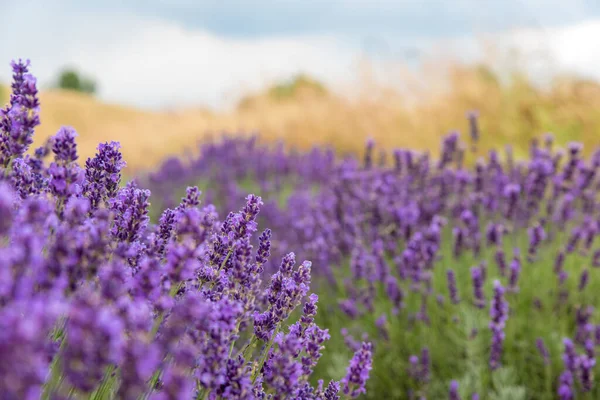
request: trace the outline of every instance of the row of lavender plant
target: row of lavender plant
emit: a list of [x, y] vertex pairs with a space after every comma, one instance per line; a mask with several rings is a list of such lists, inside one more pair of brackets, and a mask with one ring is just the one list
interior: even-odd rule
[[[466, 153], [476, 148], [480, 133], [476, 114], [469, 114], [470, 146], [463, 144], [455, 131], [444, 138], [439, 159], [407, 149], [394, 150], [390, 161], [369, 141], [362, 162], [350, 156], [338, 160], [330, 149], [315, 149], [308, 153], [285, 153], [282, 148], [258, 144], [255, 138], [230, 138], [202, 145], [199, 154], [187, 160], [172, 158], [146, 179], [165, 202], [186, 182], [202, 183], [215, 201], [231, 207], [251, 187], [268, 199], [261, 217], [280, 237], [272, 248], [277, 254], [293, 244], [302, 255], [316, 261], [317, 290], [327, 311], [318, 318], [323, 325], [346, 336], [328, 343], [335, 350], [323, 358], [322, 371], [336, 371], [336, 354], [343, 353], [345, 346], [360, 347], [356, 337], [369, 336], [375, 344], [374, 372], [368, 393], [374, 398], [440, 398], [445, 397], [570, 399], [578, 395], [596, 398], [600, 391], [594, 383], [595, 354], [600, 343], [600, 326], [595, 323], [598, 304], [600, 249], [596, 239], [600, 230], [600, 207], [598, 203], [600, 150], [586, 160], [578, 143], [570, 143], [565, 151], [555, 146], [551, 134], [532, 142], [528, 159], [514, 160], [509, 146], [503, 154], [494, 150], [471, 166], [464, 162]], [[175, 173], [182, 181], [167, 179]]]
[[[297, 265], [294, 253], [286, 254], [270, 277], [262, 272], [271, 256], [272, 233], [268, 228], [258, 235], [256, 218], [263, 204], [260, 197], [249, 195], [242, 209], [220, 220], [213, 205], [200, 206], [200, 190], [191, 186], [177, 207], [164, 209], [157, 224], [149, 223], [150, 192], [132, 181], [121, 185], [121, 173], [125, 165], [116, 142], [101, 144], [95, 157], [86, 160], [84, 169], [79, 165], [74, 130], [66, 126], [32, 154], [27, 154], [36, 125], [40, 124], [36, 80], [29, 72], [29, 62], [12, 62], [13, 77], [11, 101], [0, 113], [0, 399], [109, 399], [334, 399], [356, 397], [363, 392], [371, 367], [371, 344], [363, 342], [340, 380], [316, 381], [313, 371], [331, 334], [315, 323], [318, 296], [309, 293], [312, 264], [307, 261]], [[298, 317], [291, 315], [301, 305]]]

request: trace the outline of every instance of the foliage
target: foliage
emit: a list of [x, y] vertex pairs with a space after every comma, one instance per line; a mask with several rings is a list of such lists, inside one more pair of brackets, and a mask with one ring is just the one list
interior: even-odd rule
[[76, 70], [70, 69], [63, 69], [60, 73], [58, 78], [57, 87], [61, 89], [76, 91], [84, 93], [92, 94], [96, 94], [97, 87], [96, 82], [90, 78], [84, 77], [79, 74]]

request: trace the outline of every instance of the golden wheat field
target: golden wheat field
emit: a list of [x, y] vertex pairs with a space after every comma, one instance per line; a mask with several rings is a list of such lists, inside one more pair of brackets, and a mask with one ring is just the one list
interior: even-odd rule
[[121, 142], [129, 173], [153, 166], [168, 155], [194, 151], [197, 143], [223, 133], [242, 134], [259, 133], [261, 140], [270, 142], [283, 139], [287, 145], [304, 149], [316, 145], [331, 145], [341, 152], [360, 152], [367, 138], [371, 137], [384, 148], [399, 147], [436, 151], [441, 137], [453, 129], [467, 134], [468, 125], [465, 114], [474, 108], [480, 112], [482, 136], [478, 153], [483, 154], [491, 147], [509, 143], [513, 145], [516, 156], [524, 156], [530, 139], [551, 131], [560, 145], [573, 141], [583, 141], [589, 150], [600, 143], [600, 84], [572, 77], [557, 77], [548, 88], [537, 88], [521, 74], [515, 73], [502, 81], [486, 68], [455, 65], [448, 69], [448, 82], [443, 90], [430, 91], [408, 102], [403, 94], [393, 89], [365, 83], [360, 95], [352, 99], [307, 85], [298, 84], [281, 96], [272, 90], [247, 96], [231, 111], [214, 111], [203, 109], [191, 109], [172, 112], [153, 112], [104, 103], [90, 96], [73, 92], [53, 90], [41, 92], [42, 122], [35, 136], [37, 145], [56, 132], [61, 125], [71, 125], [78, 131], [81, 160], [93, 154], [98, 142], [117, 140]]

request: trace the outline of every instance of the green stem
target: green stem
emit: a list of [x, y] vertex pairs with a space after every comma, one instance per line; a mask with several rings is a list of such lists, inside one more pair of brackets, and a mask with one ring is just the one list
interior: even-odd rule
[[[232, 340], [229, 351], [229, 358], [232, 355], [236, 340]], [[238, 321], [238, 322], [235, 329], [234, 333], [233, 333], [234, 335], [238, 333], [240, 327], [241, 321]]]
[[199, 393], [199, 397], [198, 395], [197, 400], [204, 400], [208, 397], [209, 393], [209, 390], [203, 390], [201, 397]]
[[[148, 391], [144, 397], [144, 398], [148, 398], [153, 391], [155, 386], [159, 379], [162, 372], [160, 367], [152, 376], [149, 382], [149, 387]], [[164, 319], [164, 313], [161, 313], [157, 318], [155, 322], [151, 331], [151, 338], [155, 338], [158, 331]], [[174, 297], [183, 285], [183, 282], [179, 282], [178, 284], [172, 286], [170, 292], [170, 296]]]
[[245, 357], [248, 350], [253, 347], [258, 339], [257, 340], [256, 336], [253, 336], [249, 343], [237, 354], [242, 356]]
[[254, 372], [252, 378], [252, 383], [254, 384], [264, 365], [268, 356], [270, 350], [273, 344], [274, 340], [275, 337], [278, 332], [279, 328], [279, 326], [278, 326], [273, 333], [270, 339], [266, 345], [257, 368]]
[[105, 375], [100, 385], [95, 392], [91, 395], [91, 400], [100, 400], [104, 399], [107, 391], [110, 387], [110, 384], [112, 380], [111, 377], [112, 373], [117, 369], [112, 365], [106, 368]]
[[553, 387], [552, 374], [552, 368], [551, 364], [548, 364], [545, 369], [546, 375], [546, 391], [548, 395], [548, 399], [553, 397], [553, 392], [552, 385]]
[[62, 367], [60, 357], [63, 350], [66, 344], [66, 336], [63, 336], [58, 350], [53, 360], [52, 364], [50, 368], [50, 380], [45, 386], [44, 392], [41, 399], [50, 399], [56, 389], [60, 388], [62, 381], [62, 376], [61, 371]]
[[[233, 247], [231, 247], [228, 252], [225, 258], [222, 262], [217, 271], [218, 274], [220, 274], [220, 271], [223, 269], [233, 252]], [[214, 286], [216, 282], [216, 280], [213, 280], [212, 284], [211, 284], [210, 288], [211, 290]]]

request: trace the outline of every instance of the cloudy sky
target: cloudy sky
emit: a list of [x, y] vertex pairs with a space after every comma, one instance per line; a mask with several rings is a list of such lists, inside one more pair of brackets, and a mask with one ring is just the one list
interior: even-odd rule
[[310, 73], [334, 85], [347, 82], [355, 76], [358, 56], [367, 56], [380, 61], [411, 61], [435, 48], [450, 46], [459, 58], [477, 58], [476, 42], [483, 36], [492, 37], [504, 44], [534, 54], [539, 51], [549, 54], [559, 67], [600, 79], [600, 41], [594, 38], [600, 37], [600, 2], [595, 0], [402, 0], [110, 0], [0, 0], [0, 81], [8, 81], [10, 58], [31, 58], [34, 72], [43, 84], [50, 84], [60, 68], [66, 65], [73, 66], [96, 78], [100, 86], [100, 95], [104, 100], [150, 108], [202, 105], [225, 106], [244, 91], [259, 88], [269, 81], [288, 77], [298, 72]]

